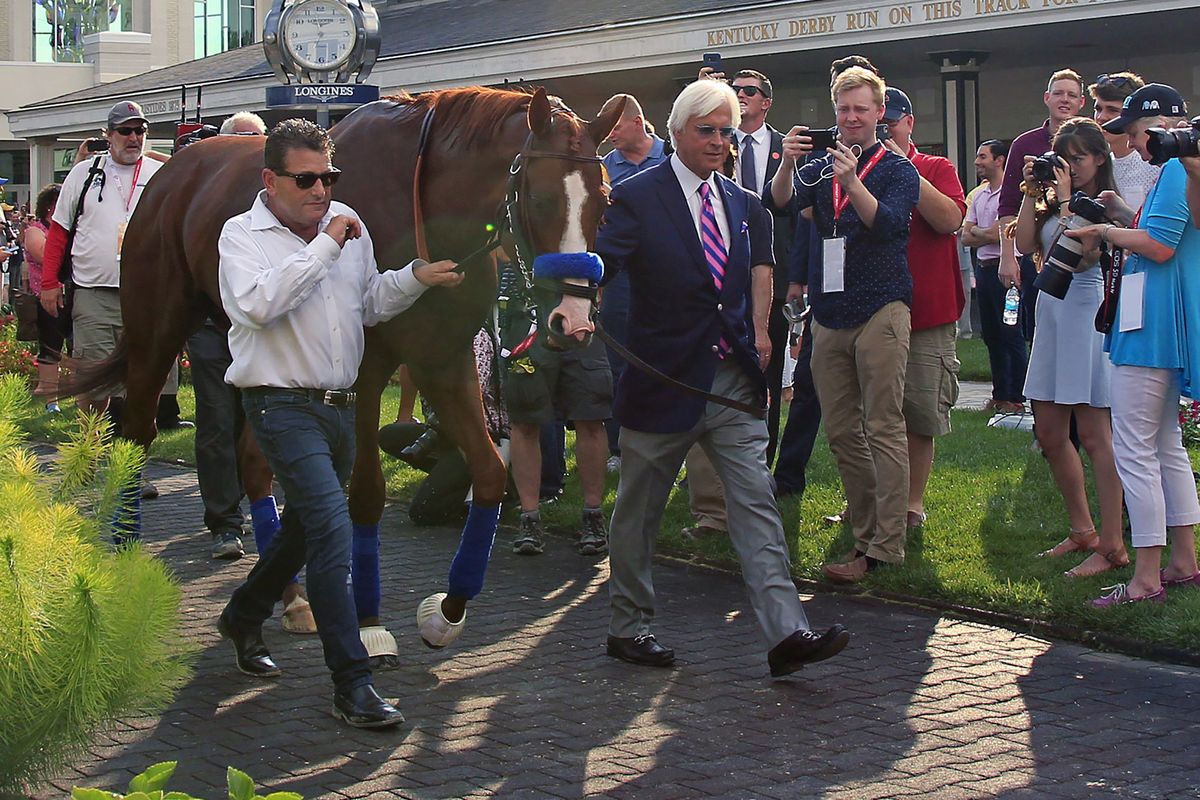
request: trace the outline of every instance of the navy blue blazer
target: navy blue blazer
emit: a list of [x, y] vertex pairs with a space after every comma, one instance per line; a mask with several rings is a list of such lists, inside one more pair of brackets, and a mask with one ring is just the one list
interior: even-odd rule
[[[708, 392], [711, 388], [719, 360], [715, 349], [722, 335], [732, 348], [729, 356], [747, 373], [765, 406], [767, 390], [748, 324], [752, 265], [773, 265], [771, 214], [763, 208], [758, 197], [720, 175], [715, 176], [721, 191], [731, 240], [725, 278], [719, 296], [702, 251], [697, 229], [670, 160], [613, 186], [610, 202], [599, 229], [595, 247], [605, 263], [605, 281], [621, 270], [628, 273], [631, 289], [627, 345], [632, 352], [667, 375]], [[629, 364], [621, 375], [614, 394], [614, 416], [623, 427], [645, 432], [674, 433], [690, 430], [700, 419], [706, 400], [663, 383]]]

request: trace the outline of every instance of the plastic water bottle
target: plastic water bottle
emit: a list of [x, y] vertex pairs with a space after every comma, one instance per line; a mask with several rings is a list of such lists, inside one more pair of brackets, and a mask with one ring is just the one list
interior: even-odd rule
[[1018, 315], [1020, 299], [1020, 295], [1018, 289], [1013, 285], [1006, 294], [1003, 315], [1003, 324], [1010, 326], [1015, 326], [1018, 321]]

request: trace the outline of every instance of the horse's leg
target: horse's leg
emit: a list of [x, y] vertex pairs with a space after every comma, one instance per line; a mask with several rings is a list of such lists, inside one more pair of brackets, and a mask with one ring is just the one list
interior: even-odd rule
[[379, 569], [379, 530], [385, 499], [385, 486], [378, 446], [381, 395], [397, 365], [399, 360], [375, 339], [375, 331], [369, 330], [356, 384], [356, 454], [349, 487], [349, 508], [353, 531], [352, 554], [352, 580], [361, 636], [373, 668], [385, 669], [399, 667], [398, 647], [395, 639], [379, 621], [381, 593]]
[[456, 363], [433, 365], [409, 364], [416, 382], [438, 415], [440, 428], [462, 452], [472, 477], [472, 503], [449, 574], [447, 593], [433, 595], [421, 603], [418, 613], [421, 636], [430, 647], [443, 647], [458, 638], [465, 623], [466, 604], [481, 591], [495, 535], [506, 482], [506, 468], [486, 429], [476, 367], [471, 351], [467, 349]]

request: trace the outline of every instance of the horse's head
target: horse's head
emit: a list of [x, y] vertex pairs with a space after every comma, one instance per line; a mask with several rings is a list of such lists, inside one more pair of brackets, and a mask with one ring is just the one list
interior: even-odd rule
[[592, 322], [597, 286], [604, 270], [598, 256], [592, 252], [599, 223], [607, 201], [600, 159], [596, 155], [597, 149], [619, 119], [623, 109], [623, 103], [590, 123], [582, 120], [560, 103], [554, 103], [540, 87], [530, 98], [528, 116], [530, 135], [522, 152], [513, 162], [508, 193], [510, 222], [522, 259], [533, 268], [535, 295], [548, 345], [560, 349], [585, 345], [595, 328]]

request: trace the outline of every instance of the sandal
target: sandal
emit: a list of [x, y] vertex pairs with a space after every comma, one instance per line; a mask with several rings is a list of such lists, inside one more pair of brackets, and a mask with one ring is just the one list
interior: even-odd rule
[[1099, 537], [1094, 527], [1083, 531], [1071, 530], [1067, 538], [1052, 548], [1038, 554], [1038, 558], [1063, 556], [1075, 552], [1083, 552], [1094, 550], [1099, 543]]
[[1102, 557], [1102, 565], [1097, 568], [1091, 567], [1084, 569], [1084, 565], [1091, 559], [1091, 555], [1075, 567], [1063, 573], [1065, 577], [1074, 578], [1085, 578], [1100, 574], [1109, 570], [1127, 567], [1131, 562], [1128, 554], [1124, 547], [1110, 551], [1094, 550], [1093, 554]]

